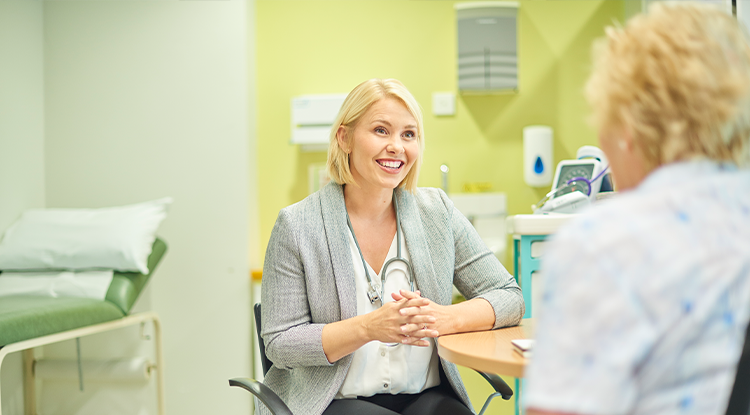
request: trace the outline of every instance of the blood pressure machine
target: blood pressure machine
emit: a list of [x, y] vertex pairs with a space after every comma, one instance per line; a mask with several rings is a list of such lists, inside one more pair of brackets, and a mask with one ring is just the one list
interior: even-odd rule
[[531, 207], [535, 214], [555, 212], [560, 213], [573, 213], [595, 201], [601, 192], [609, 192], [613, 191], [611, 179], [608, 169], [609, 164], [604, 154], [597, 146], [584, 146], [578, 149], [575, 160], [563, 160], [557, 165], [551, 191], [537, 204]]

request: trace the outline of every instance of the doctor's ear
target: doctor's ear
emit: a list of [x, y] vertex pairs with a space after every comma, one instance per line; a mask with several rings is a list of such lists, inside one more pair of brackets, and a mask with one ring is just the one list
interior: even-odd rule
[[338, 144], [342, 151], [350, 155], [351, 151], [349, 143], [347, 127], [343, 125], [340, 125], [336, 133], [336, 137], [338, 142]]

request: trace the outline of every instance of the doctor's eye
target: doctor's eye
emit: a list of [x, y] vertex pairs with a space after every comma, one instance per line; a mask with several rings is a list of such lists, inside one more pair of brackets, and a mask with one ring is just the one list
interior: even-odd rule
[[373, 130], [377, 133], [380, 134], [387, 134], [387, 132], [385, 128], [383, 127], [377, 127]]
[[410, 139], [414, 139], [417, 137], [415, 132], [410, 130], [403, 132], [404, 139], [405, 138]]

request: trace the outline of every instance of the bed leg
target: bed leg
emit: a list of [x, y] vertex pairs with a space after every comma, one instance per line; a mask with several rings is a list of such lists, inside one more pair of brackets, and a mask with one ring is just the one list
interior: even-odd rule
[[23, 389], [24, 397], [24, 411], [25, 415], [37, 415], [36, 400], [36, 384], [34, 370], [35, 357], [34, 354], [34, 348], [28, 349], [22, 351], [23, 363], [23, 381], [24, 385]]
[[[0, 347], [0, 371], [2, 368], [2, 364], [5, 357], [7, 353], [4, 351], [2, 347]], [[1, 391], [2, 389], [0, 385], [0, 415], [2, 412], [2, 398], [1, 400], [2, 395]], [[1, 380], [1, 375], [0, 378]]]
[[162, 338], [161, 325], [160, 321], [156, 315], [153, 315], [153, 324], [155, 341], [156, 361], [157, 404], [158, 406], [157, 413], [160, 415], [165, 415], [164, 388], [164, 365], [162, 349]]

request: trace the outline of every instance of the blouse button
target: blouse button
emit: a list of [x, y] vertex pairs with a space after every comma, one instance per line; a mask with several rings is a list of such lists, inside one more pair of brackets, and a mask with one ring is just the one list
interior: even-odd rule
[[388, 383], [384, 383], [383, 385], [384, 389], [387, 389], [389, 385]]

